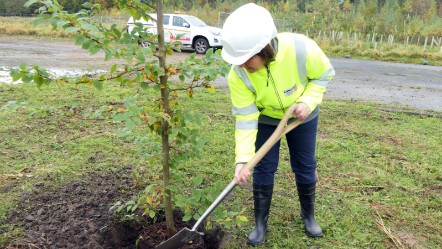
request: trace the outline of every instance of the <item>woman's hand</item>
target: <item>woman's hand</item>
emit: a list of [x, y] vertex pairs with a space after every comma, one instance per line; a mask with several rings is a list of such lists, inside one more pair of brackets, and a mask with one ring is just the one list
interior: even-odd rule
[[294, 111], [293, 116], [297, 119], [301, 120], [301, 121], [307, 118], [310, 113], [309, 107], [306, 104], [302, 103], [298, 103]]
[[239, 163], [236, 165], [235, 174], [235, 179], [237, 183], [237, 184], [241, 185], [246, 182], [250, 175], [250, 171], [249, 170], [245, 170], [241, 172], [241, 169], [246, 165], [243, 163]]

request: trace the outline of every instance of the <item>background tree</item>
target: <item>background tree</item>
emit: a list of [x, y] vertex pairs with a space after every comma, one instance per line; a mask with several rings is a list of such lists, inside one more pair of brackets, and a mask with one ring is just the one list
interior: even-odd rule
[[386, 1], [385, 5], [381, 8], [380, 14], [381, 16], [381, 20], [378, 20], [377, 25], [377, 31], [380, 33], [397, 34], [398, 32], [397, 26], [396, 24], [401, 22], [400, 7], [397, 0], [386, 0]]
[[429, 6], [426, 12], [425, 12], [423, 17], [425, 21], [430, 22], [432, 22], [436, 16], [437, 12], [437, 8], [435, 0], [429, 0], [428, 3]]
[[350, 0], [344, 0], [344, 2], [342, 4], [342, 11], [344, 11], [344, 13], [348, 13], [351, 9], [351, 5], [352, 7]]
[[366, 22], [365, 27], [367, 30], [364, 31], [366, 32], [377, 32], [376, 27], [376, 23], [377, 19], [376, 16], [378, 12], [378, 0], [367, 0], [366, 2], [366, 6], [365, 11], [363, 14], [365, 22]]
[[23, 7], [25, 2], [28, 0], [17, 0], [13, 1], [7, 0], [2, 1], [4, 0], [0, 1], [0, 13], [13, 14], [26, 14], [31, 12], [32, 14], [32, 10]]

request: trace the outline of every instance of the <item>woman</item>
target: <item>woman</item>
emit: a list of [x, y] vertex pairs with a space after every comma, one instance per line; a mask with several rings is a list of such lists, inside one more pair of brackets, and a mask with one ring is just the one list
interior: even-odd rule
[[[241, 172], [242, 168], [271, 135], [289, 106], [297, 104], [293, 117], [304, 122], [286, 135], [292, 169], [295, 175], [297, 189], [301, 206], [301, 216], [304, 222], [306, 234], [312, 237], [323, 236], [322, 230], [315, 219], [314, 214], [316, 179], [316, 169], [315, 148], [319, 109], [327, 85], [334, 75], [334, 70], [326, 56], [314, 41], [300, 34], [286, 33], [278, 34], [271, 15], [266, 9], [250, 2], [238, 8], [226, 19], [222, 34], [222, 56], [224, 60], [233, 65], [228, 77], [228, 81], [236, 124], [235, 138], [236, 144], [236, 159], [235, 179], [240, 184], [246, 182], [250, 174], [247, 170]], [[258, 245], [264, 243], [273, 190], [275, 173], [278, 165], [280, 143], [278, 142], [257, 165], [253, 171], [253, 185], [255, 228], [248, 237], [249, 244]]]

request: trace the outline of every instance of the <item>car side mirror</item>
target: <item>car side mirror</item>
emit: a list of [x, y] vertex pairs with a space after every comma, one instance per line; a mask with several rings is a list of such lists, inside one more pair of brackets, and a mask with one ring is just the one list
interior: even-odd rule
[[187, 28], [190, 28], [190, 24], [186, 23], [184, 23], [183, 26]]

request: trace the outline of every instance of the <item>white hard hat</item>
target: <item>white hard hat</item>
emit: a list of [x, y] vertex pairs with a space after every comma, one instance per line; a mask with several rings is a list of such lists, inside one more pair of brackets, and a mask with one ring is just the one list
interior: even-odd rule
[[224, 23], [221, 40], [223, 47], [221, 54], [224, 60], [233, 65], [240, 65], [244, 63], [253, 56], [258, 53], [276, 36], [277, 32], [273, 19], [269, 11], [264, 8], [253, 3], [249, 3], [240, 7], [230, 14]]

